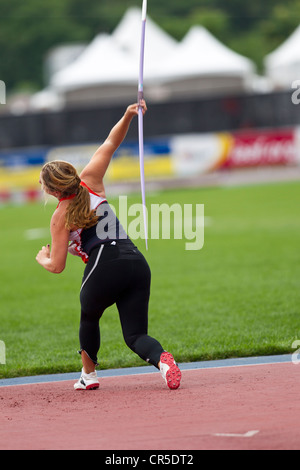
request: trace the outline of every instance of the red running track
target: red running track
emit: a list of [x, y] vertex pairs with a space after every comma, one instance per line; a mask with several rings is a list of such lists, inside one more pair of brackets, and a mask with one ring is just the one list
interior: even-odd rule
[[29, 385], [0, 387], [0, 449], [21, 450], [85, 450], [89, 449], [106, 450], [247, 450], [295, 450], [300, 448], [300, 420], [299, 381], [300, 367], [291, 363], [274, 364], [232, 367], [183, 371], [183, 378], [181, 388], [173, 392], [167, 389], [159, 373], [102, 378], [99, 390], [86, 392], [73, 391], [73, 382], [68, 381]]

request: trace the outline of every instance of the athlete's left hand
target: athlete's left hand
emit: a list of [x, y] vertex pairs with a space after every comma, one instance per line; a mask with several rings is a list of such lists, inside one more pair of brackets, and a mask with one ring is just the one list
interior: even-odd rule
[[43, 265], [43, 261], [44, 261], [49, 258], [50, 258], [50, 245], [48, 244], [47, 246], [43, 246], [41, 250], [38, 253], [36, 257], [36, 260], [39, 264]]

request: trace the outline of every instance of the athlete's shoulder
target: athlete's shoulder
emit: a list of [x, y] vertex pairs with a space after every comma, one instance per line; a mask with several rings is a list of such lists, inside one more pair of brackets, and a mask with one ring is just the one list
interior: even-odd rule
[[103, 199], [106, 199], [104, 188], [102, 191], [97, 191], [93, 188], [90, 187], [85, 181], [81, 181], [81, 186], [85, 187], [89, 192], [91, 194], [95, 196], [99, 197]]
[[51, 226], [57, 226], [61, 227], [65, 226], [65, 221], [67, 208], [69, 203], [69, 201], [60, 201], [53, 213], [51, 219]]

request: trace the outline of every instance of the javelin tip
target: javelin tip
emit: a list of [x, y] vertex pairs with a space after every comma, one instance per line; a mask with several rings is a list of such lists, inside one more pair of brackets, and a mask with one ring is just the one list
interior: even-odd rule
[[147, 12], [147, 0], [143, 0], [142, 13], [142, 20], [144, 21], [146, 20]]

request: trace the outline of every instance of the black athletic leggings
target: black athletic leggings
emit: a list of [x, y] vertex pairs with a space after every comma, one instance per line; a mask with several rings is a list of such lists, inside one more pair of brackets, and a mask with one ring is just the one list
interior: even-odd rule
[[81, 351], [85, 351], [93, 362], [97, 365], [97, 356], [100, 346], [100, 332], [99, 321], [105, 309], [116, 303], [118, 310], [124, 339], [128, 347], [146, 361], [157, 367], [163, 349], [159, 342], [147, 335], [148, 325], [148, 307], [150, 292], [150, 284], [151, 276], [150, 269], [144, 257], [129, 239], [103, 244], [92, 250], [83, 277], [80, 295], [81, 307], [81, 317], [79, 335]]

